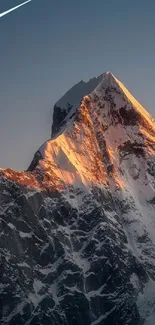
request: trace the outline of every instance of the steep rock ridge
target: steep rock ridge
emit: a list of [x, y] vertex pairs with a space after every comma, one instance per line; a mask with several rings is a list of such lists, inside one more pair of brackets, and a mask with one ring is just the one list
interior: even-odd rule
[[[48, 175], [50, 179], [48, 185], [57, 179], [62, 185], [73, 184], [79, 186], [78, 184], [108, 184], [111, 179], [115, 179], [116, 185], [121, 187], [124, 183], [124, 178], [121, 173], [120, 168], [120, 161], [126, 153], [133, 153], [136, 155], [147, 155], [151, 160], [151, 152], [154, 152], [154, 145], [155, 125], [150, 115], [136, 101], [119, 81], [112, 75], [112, 74], [108, 73], [104, 75], [102, 80], [94, 91], [89, 95], [84, 96], [79, 107], [76, 111], [75, 115], [63, 132], [55, 138], [46, 142], [39, 150], [41, 159], [37, 167], [38, 171], [44, 170], [44, 174]], [[109, 177], [110, 173], [112, 173], [113, 178]]]
[[86, 95], [92, 92], [101, 81], [102, 79], [102, 75], [98, 76], [100, 77], [90, 79], [88, 82], [86, 82], [82, 80], [71, 88], [55, 105], [54, 108], [53, 118], [52, 131], [52, 137], [59, 132], [63, 132], [62, 131], [68, 122], [74, 117], [76, 110], [80, 104], [81, 99]]
[[32, 162], [28, 172], [17, 172], [10, 170], [1, 170], [0, 192], [1, 270], [0, 303], [0, 318], [2, 324], [27, 324], [104, 325], [114, 324], [119, 325], [153, 325], [155, 318], [155, 200], [155, 125], [153, 119], [128, 91], [121, 82], [110, 73], [106, 73], [98, 78], [94, 88], [85, 93], [79, 105], [74, 107], [74, 114], [71, 118], [70, 112], [66, 111], [65, 122], [61, 131], [57, 124], [58, 120], [54, 119], [56, 135], [39, 149]]

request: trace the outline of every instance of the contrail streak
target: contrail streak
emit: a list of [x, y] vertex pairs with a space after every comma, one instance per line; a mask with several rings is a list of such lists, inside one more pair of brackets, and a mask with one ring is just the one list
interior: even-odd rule
[[10, 9], [2, 13], [0, 13], [0, 18], [4, 16], [5, 15], [6, 15], [11, 12], [22, 6], [31, 1], [33, 0], [29, 0], [25, 1], [25, 2], [21, 4], [16, 6], [16, 7]]

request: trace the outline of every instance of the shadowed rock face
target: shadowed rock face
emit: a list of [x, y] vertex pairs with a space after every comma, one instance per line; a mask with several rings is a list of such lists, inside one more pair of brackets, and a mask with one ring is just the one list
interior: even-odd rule
[[82, 99], [85, 95], [87, 95], [93, 91], [101, 81], [103, 76], [103, 75], [98, 76], [100, 77], [90, 79], [88, 82], [83, 81], [83, 80], [76, 84], [54, 105], [53, 116], [52, 132], [51, 137], [53, 137], [65, 127], [68, 121], [74, 117], [76, 111], [79, 106]]
[[[66, 112], [63, 128], [59, 127], [62, 121], [55, 111], [54, 120], [55, 136], [38, 150], [28, 170], [24, 172], [17, 172], [9, 169], [1, 170], [0, 187], [0, 324], [5, 325], [38, 325], [42, 324], [51, 325], [150, 325], [155, 315], [155, 225], [154, 216], [155, 164], [154, 156], [155, 144], [154, 135], [155, 127], [151, 117], [112, 74], [108, 73], [95, 79], [95, 86], [91, 85], [90, 89], [83, 89], [84, 97], [71, 115], [72, 108]], [[74, 86], [69, 96], [74, 97]]]
[[[59, 192], [44, 198], [41, 193], [27, 193], [27, 197], [17, 185], [11, 184], [7, 181], [1, 181], [1, 194], [5, 190], [5, 196], [10, 197], [15, 201], [14, 205], [10, 205], [1, 216], [1, 233], [3, 232], [1, 243], [1, 286], [0, 303], [2, 324], [24, 324], [28, 321], [32, 324], [89, 324], [96, 320], [101, 318], [100, 324], [142, 324], [136, 304], [138, 293], [144, 286], [148, 278], [146, 270], [127, 247], [127, 237], [123, 229], [121, 215], [116, 212], [114, 199], [111, 194], [103, 191], [99, 194], [97, 189], [84, 196], [80, 214]], [[138, 279], [138, 288], [133, 287], [132, 276]], [[73, 188], [70, 188], [70, 196], [74, 197], [78, 195]], [[105, 205], [104, 209], [100, 203], [101, 199]]]

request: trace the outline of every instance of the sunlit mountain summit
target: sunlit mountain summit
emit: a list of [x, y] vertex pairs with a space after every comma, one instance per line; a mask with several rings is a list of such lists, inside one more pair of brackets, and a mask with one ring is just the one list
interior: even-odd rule
[[38, 149], [27, 171], [19, 172], [8, 169], [1, 169], [0, 194], [1, 234], [1, 259], [2, 275], [0, 299], [2, 324], [25, 324], [104, 325], [152, 325], [155, 319], [155, 172], [155, 123], [151, 116], [112, 73], [107, 72], [87, 82], [81, 81], [70, 89], [54, 106], [52, 132], [51, 139], [47, 141]]

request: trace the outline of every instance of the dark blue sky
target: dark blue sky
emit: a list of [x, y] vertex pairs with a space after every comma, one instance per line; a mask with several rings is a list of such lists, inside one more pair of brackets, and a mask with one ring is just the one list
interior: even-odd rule
[[[127, 86], [141, 103], [155, 116], [154, 98], [155, 86], [155, 43], [154, 39], [155, 21], [155, 1], [125, 0], [113, 0], [109, 1], [99, 0], [95, 1], [87, 0], [31, 0], [33, 1], [4, 17], [0, 18], [0, 167], [10, 167], [16, 169], [23, 169], [27, 168], [35, 152], [43, 142], [50, 137], [52, 118], [52, 109], [54, 104], [69, 88], [82, 79], [87, 80], [106, 71], [110, 71]], [[25, 0], [0, 0], [0, 13], [23, 2]]]

